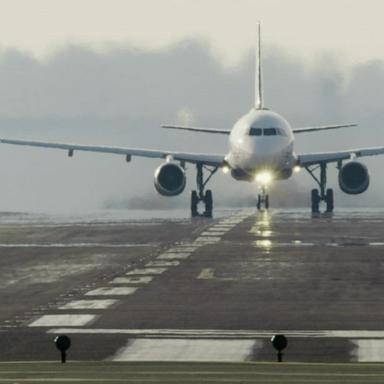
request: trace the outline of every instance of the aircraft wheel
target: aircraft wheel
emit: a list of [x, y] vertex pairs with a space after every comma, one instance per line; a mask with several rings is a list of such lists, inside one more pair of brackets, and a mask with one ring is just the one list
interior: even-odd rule
[[319, 192], [317, 189], [313, 189], [311, 192], [311, 199], [312, 209], [312, 213], [318, 213], [319, 211], [319, 205], [320, 199]]
[[205, 194], [204, 200], [205, 206], [205, 211], [204, 216], [207, 217], [211, 218], [212, 217], [213, 205], [213, 199], [212, 192], [211, 190], [207, 190]]
[[265, 209], [268, 209], [269, 207], [269, 195], [266, 195], [265, 198]]
[[326, 192], [326, 211], [329, 212], [333, 212], [334, 206], [334, 198], [333, 189], [327, 189]]
[[191, 216], [194, 217], [198, 216], [198, 209], [197, 211], [198, 199], [197, 192], [196, 190], [192, 190], [191, 193]]

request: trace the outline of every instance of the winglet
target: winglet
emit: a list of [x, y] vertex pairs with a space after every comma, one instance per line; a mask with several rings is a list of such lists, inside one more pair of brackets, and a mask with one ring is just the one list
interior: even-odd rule
[[259, 21], [258, 25], [257, 42], [257, 47], [255, 61], [255, 108], [258, 109], [263, 109], [263, 97], [262, 78], [262, 74], [261, 51], [261, 25]]

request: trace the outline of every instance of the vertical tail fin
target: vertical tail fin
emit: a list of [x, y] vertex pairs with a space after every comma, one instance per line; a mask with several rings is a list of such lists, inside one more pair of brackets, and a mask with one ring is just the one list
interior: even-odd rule
[[263, 97], [262, 78], [262, 74], [261, 51], [261, 30], [260, 21], [258, 24], [257, 43], [257, 47], [255, 61], [255, 108], [258, 109], [262, 109], [263, 107]]

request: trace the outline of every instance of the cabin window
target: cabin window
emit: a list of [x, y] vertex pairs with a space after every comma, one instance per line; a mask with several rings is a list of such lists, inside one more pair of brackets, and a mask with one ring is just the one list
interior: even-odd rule
[[262, 129], [260, 128], [250, 128], [250, 130], [249, 135], [252, 136], [261, 136], [262, 134]]
[[263, 134], [264, 132], [264, 136], [273, 136], [277, 135], [277, 131], [276, 128], [265, 128]]

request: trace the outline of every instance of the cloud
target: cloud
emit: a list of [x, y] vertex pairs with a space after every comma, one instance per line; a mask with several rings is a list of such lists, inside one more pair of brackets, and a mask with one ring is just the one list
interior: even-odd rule
[[[185, 122], [203, 126], [230, 128], [241, 115], [249, 110], [253, 103], [253, 54], [247, 55], [237, 68], [228, 69], [221, 65], [204, 42], [187, 40], [165, 49], [156, 51], [145, 51], [123, 46], [103, 51], [95, 51], [84, 46], [69, 46], [57, 52], [44, 61], [37, 60], [25, 53], [15, 50], [0, 51], [0, 136], [84, 143], [223, 153], [227, 152], [227, 138], [214, 135], [169, 131], [159, 128], [160, 124]], [[266, 105], [281, 113], [295, 126], [318, 125], [332, 123], [358, 122], [359, 128], [297, 136], [297, 151], [302, 152], [344, 149], [352, 147], [384, 145], [384, 134], [382, 130], [384, 91], [381, 87], [384, 76], [384, 63], [380, 61], [361, 64], [347, 71], [335, 56], [325, 55], [316, 58], [312, 64], [307, 64], [277, 47], [267, 47], [264, 62], [264, 80]], [[135, 158], [129, 165], [119, 156], [75, 153], [75, 157], [69, 160], [64, 152], [5, 146], [0, 147], [1, 210], [64, 210], [93, 209], [117, 202], [128, 201], [137, 206], [145, 205], [145, 200], [158, 202], [153, 186], [153, 172], [161, 161]], [[302, 175], [284, 184], [279, 182], [271, 199], [273, 205], [307, 205], [310, 190], [314, 185], [308, 175]], [[223, 175], [216, 175], [211, 185], [218, 204], [233, 204], [234, 197], [243, 203], [257, 193], [253, 185], [234, 181]], [[383, 204], [384, 183], [380, 176], [383, 158], [365, 160], [371, 170], [372, 180], [370, 190], [365, 194], [354, 198], [337, 193], [337, 204]], [[189, 165], [187, 190], [177, 201], [188, 206], [188, 190], [194, 187], [195, 176], [193, 167]], [[337, 190], [336, 171], [331, 166], [330, 180]]]

